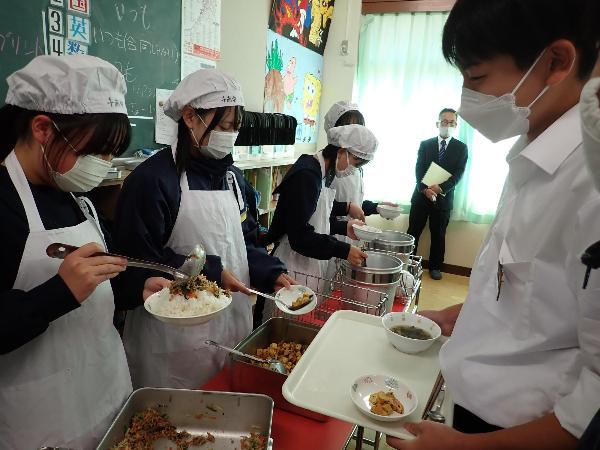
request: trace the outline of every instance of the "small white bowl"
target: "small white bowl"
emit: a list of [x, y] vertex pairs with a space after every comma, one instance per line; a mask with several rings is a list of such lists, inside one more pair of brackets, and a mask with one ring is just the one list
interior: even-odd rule
[[356, 235], [358, 239], [369, 242], [374, 240], [378, 238], [381, 234], [382, 230], [377, 228], [366, 225], [353, 224], [353, 228]]
[[176, 317], [157, 315], [153, 310], [155, 307], [155, 302], [160, 301], [161, 293], [163, 291], [159, 291], [148, 297], [144, 304], [145, 309], [156, 318], [161, 321], [169, 324], [181, 326], [192, 326], [206, 323], [218, 316], [231, 305], [231, 297], [229, 303], [219, 310], [206, 314], [194, 316]]
[[[357, 379], [352, 385], [350, 391], [351, 399], [363, 414], [374, 420], [389, 422], [400, 420], [408, 416], [416, 410], [418, 403], [417, 397], [413, 390], [393, 376], [377, 375], [366, 375]], [[389, 392], [393, 392], [395, 396], [404, 407], [404, 412], [401, 414], [394, 412], [388, 416], [383, 416], [372, 413], [369, 398], [370, 395], [380, 391]]]
[[[291, 315], [303, 315], [308, 313], [315, 309], [318, 299], [315, 293], [309, 287], [298, 285], [292, 285], [289, 289], [285, 288], [280, 289], [275, 295], [281, 302], [275, 302], [276, 306], [285, 313]], [[312, 295], [312, 302], [297, 310], [293, 310], [289, 309], [294, 301], [305, 293]]]
[[[386, 314], [382, 318], [382, 322], [386, 332], [389, 342], [398, 350], [402, 352], [412, 354], [422, 352], [428, 349], [441, 335], [441, 329], [435, 322], [421, 315], [402, 312], [394, 312]], [[402, 325], [413, 326], [423, 329], [432, 335], [432, 339], [422, 340], [405, 337], [391, 331], [391, 328]]]
[[381, 217], [392, 220], [395, 219], [401, 215], [403, 211], [402, 207], [398, 206], [382, 205], [377, 206], [377, 210]]

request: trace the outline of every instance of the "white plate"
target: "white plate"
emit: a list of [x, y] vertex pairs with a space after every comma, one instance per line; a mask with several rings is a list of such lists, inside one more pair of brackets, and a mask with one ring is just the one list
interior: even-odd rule
[[[276, 294], [275, 297], [279, 299], [283, 304], [287, 305], [287, 307], [283, 305], [279, 302], [275, 302], [276, 306], [282, 311], [287, 314], [294, 315], [304, 315], [314, 310], [317, 305], [317, 296], [311, 289], [305, 286], [297, 285], [292, 285], [289, 289], [285, 288], [280, 289]], [[305, 306], [295, 311], [290, 309], [292, 303], [306, 292], [313, 296], [313, 298], [311, 302]]]
[[398, 206], [396, 207], [388, 205], [380, 205], [376, 208], [381, 217], [392, 220], [398, 217], [402, 214], [403, 210], [402, 207]]
[[202, 324], [210, 321], [219, 315], [231, 305], [231, 297], [228, 304], [219, 310], [207, 314], [194, 316], [180, 317], [172, 317], [159, 315], [153, 312], [153, 307], [155, 307], [155, 303], [159, 297], [160, 291], [153, 294], [144, 302], [144, 306], [147, 311], [160, 321], [174, 325], [185, 326], [190, 326]]
[[369, 242], [374, 240], [378, 238], [381, 234], [382, 230], [377, 228], [365, 225], [353, 224], [353, 228], [356, 235], [358, 239]]
[[[352, 385], [350, 391], [351, 398], [360, 411], [372, 419], [387, 422], [391, 422], [399, 420], [408, 416], [416, 410], [418, 403], [416, 395], [410, 388], [396, 378], [391, 376], [377, 375], [366, 375], [357, 379]], [[370, 395], [379, 391], [389, 392], [391, 391], [398, 400], [404, 406], [404, 412], [401, 414], [394, 412], [388, 416], [377, 415], [371, 412], [371, 405], [369, 401]]]

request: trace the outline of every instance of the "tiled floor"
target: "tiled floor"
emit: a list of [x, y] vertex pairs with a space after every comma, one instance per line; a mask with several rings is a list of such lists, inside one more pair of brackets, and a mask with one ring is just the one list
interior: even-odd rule
[[[442, 281], [436, 281], [431, 279], [426, 270], [423, 275], [423, 281], [420, 295], [419, 310], [432, 309], [441, 309], [454, 304], [463, 302], [467, 294], [469, 279], [465, 277], [454, 275], [444, 273]], [[365, 430], [365, 438], [373, 440], [374, 436], [374, 432], [370, 430]], [[380, 445], [380, 450], [390, 450], [391, 448], [384, 441]], [[346, 450], [355, 450], [355, 443], [351, 442]], [[373, 447], [370, 447], [364, 444], [363, 449], [369, 450]]]

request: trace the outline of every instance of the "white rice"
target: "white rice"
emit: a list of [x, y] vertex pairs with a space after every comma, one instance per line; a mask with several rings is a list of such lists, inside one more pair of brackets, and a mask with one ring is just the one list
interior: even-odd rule
[[151, 311], [155, 314], [163, 317], [182, 318], [194, 317], [209, 314], [220, 310], [228, 306], [231, 301], [230, 297], [223, 295], [216, 297], [211, 293], [204, 291], [199, 291], [196, 298], [187, 299], [182, 295], [171, 295], [168, 287], [156, 293], [150, 306]]

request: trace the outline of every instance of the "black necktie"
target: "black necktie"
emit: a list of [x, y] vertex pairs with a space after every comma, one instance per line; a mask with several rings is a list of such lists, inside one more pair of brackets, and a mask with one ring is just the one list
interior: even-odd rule
[[444, 140], [442, 140], [439, 152], [439, 156], [438, 160], [441, 161], [442, 161], [445, 155], [446, 149], [446, 141]]

